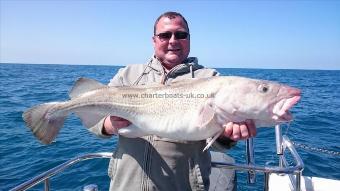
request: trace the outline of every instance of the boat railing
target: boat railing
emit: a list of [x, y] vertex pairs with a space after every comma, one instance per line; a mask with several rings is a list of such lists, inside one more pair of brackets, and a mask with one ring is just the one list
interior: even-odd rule
[[[228, 163], [212, 161], [211, 164], [213, 168], [221, 168], [232, 169], [242, 171], [246, 171], [248, 174], [248, 183], [255, 183], [256, 179], [256, 172], [264, 173], [264, 190], [269, 190], [269, 175], [272, 173], [285, 174], [289, 175], [290, 179], [291, 188], [294, 190], [299, 191], [301, 190], [301, 177], [304, 166], [303, 162], [294, 147], [292, 143], [287, 136], [282, 136], [281, 132], [281, 128], [278, 124], [275, 128], [276, 140], [276, 151], [279, 158], [279, 166], [261, 166], [255, 165], [254, 155], [253, 138], [246, 140], [246, 158], [247, 164]], [[112, 152], [99, 152], [79, 156], [65, 162], [35, 177], [15, 187], [10, 191], [19, 191], [26, 190], [33, 187], [38, 184], [44, 182], [44, 191], [50, 191], [50, 178], [66, 169], [71, 166], [82, 161], [99, 158], [106, 158], [108, 159], [112, 157]], [[290, 166], [288, 163], [284, 153], [287, 149], [290, 153], [293, 158], [295, 166]]]

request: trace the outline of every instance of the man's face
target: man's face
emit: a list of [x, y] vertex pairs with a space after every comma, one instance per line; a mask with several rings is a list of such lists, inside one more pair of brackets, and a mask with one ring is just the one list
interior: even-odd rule
[[153, 43], [156, 57], [158, 58], [167, 69], [170, 69], [177, 65], [181, 63], [188, 57], [190, 50], [190, 35], [185, 39], [176, 39], [173, 33], [170, 39], [165, 39], [156, 35], [161, 33], [168, 32], [174, 33], [180, 31], [184, 32], [188, 32], [186, 25], [182, 18], [178, 16], [174, 18], [162, 17], [159, 21], [156, 26], [156, 34], [153, 38]]

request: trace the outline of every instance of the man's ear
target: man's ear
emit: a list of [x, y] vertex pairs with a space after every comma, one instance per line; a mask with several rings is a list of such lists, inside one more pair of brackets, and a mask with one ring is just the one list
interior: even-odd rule
[[156, 40], [157, 40], [155, 36], [153, 36], [152, 39], [153, 46], [155, 47]]

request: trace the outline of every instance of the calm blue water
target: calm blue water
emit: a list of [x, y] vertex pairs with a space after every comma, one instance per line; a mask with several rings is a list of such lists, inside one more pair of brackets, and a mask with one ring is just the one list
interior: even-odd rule
[[[60, 65], [38, 65], [0, 64], [0, 166], [0, 190], [7, 190], [69, 159], [82, 154], [104, 151], [113, 151], [116, 145], [116, 139], [99, 139], [82, 127], [79, 120], [73, 116], [69, 117], [59, 135], [56, 142], [47, 146], [41, 144], [35, 139], [30, 131], [24, 125], [21, 115], [24, 110], [36, 104], [52, 101], [68, 100], [68, 92], [77, 78], [82, 77], [92, 78], [106, 84], [117, 71], [118, 67], [110, 66], [82, 66]], [[297, 119], [291, 124], [287, 133], [291, 140], [314, 147], [323, 148], [339, 152], [340, 148], [340, 123], [340, 71], [287, 70], [239, 69], [217, 69], [224, 75], [236, 75], [278, 81], [302, 89], [303, 95], [299, 104], [292, 111]], [[90, 160], [74, 166], [52, 179], [51, 184], [53, 190], [79, 190], [85, 185], [93, 183], [99, 184], [99, 190], [107, 190], [109, 183], [107, 172], [108, 160], [102, 159]], [[304, 175], [340, 179], [340, 156], [312, 152], [297, 148], [300, 155], [305, 163]], [[275, 145], [273, 128], [258, 129], [258, 135], [255, 139], [255, 149], [256, 163], [260, 165], [271, 164], [276, 164]], [[263, 176], [258, 176], [258, 182], [252, 186], [246, 186], [245, 173], [238, 173], [239, 190], [261, 190]], [[229, 153], [240, 163], [244, 163], [244, 142], [240, 142]], [[31, 190], [41, 190], [42, 186], [38, 186]]]

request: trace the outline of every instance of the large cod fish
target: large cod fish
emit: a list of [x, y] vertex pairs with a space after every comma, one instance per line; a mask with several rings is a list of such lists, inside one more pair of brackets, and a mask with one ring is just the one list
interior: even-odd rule
[[71, 113], [75, 113], [81, 120], [84, 126], [88, 128], [92, 127], [105, 117], [111, 115], [124, 118], [133, 123], [129, 127], [119, 129], [118, 133], [123, 136], [130, 137], [139, 137], [147, 135], [155, 135], [176, 140], [202, 140], [213, 137], [216, 139], [223, 131], [222, 124], [229, 122], [240, 122], [251, 118], [258, 127], [268, 127], [293, 120], [289, 110], [300, 98], [300, 90], [295, 88], [273, 82], [232, 76], [191, 79], [172, 83], [171, 85], [157, 85], [137, 87], [109, 87], [94, 80], [83, 78], [78, 79], [70, 92], [70, 101], [54, 102], [38, 105], [24, 112], [23, 119], [36, 137], [44, 144], [48, 144], [53, 141], [62, 127], [65, 119]]

